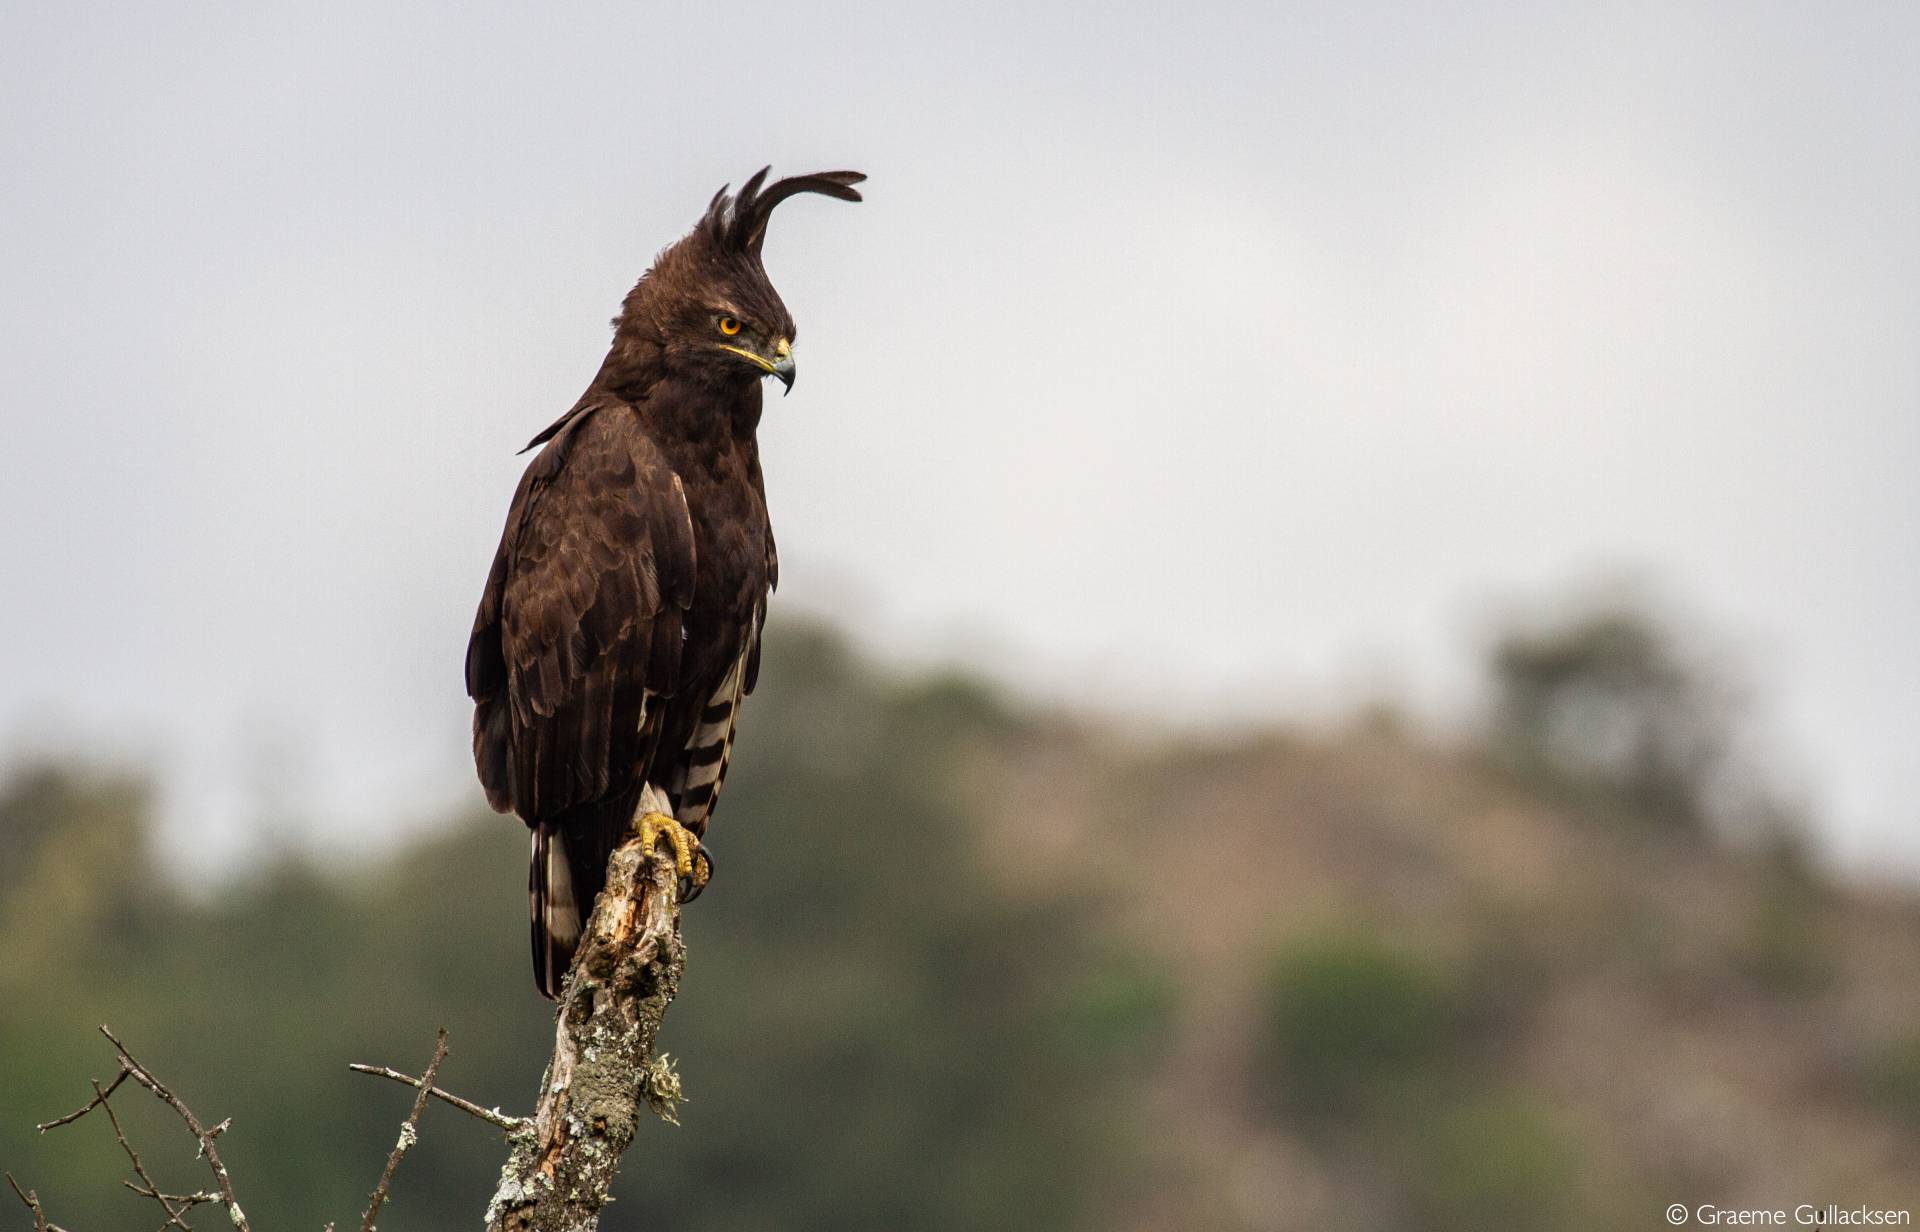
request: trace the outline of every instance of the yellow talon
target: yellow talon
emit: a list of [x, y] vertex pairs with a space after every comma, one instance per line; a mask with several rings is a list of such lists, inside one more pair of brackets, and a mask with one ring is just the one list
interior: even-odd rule
[[665, 838], [673, 847], [675, 868], [680, 877], [694, 879], [696, 866], [695, 853], [699, 846], [699, 840], [692, 832], [668, 815], [655, 811], [650, 811], [643, 814], [635, 824], [638, 836], [649, 853], [653, 852], [661, 838]]

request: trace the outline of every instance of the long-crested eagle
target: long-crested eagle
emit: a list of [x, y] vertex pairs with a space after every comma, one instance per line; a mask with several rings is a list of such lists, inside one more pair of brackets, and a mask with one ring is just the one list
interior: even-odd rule
[[607, 357], [580, 400], [526, 447], [543, 446], [518, 483], [466, 650], [466, 685], [474, 702], [473, 755], [490, 805], [519, 815], [531, 827], [530, 898], [534, 977], [545, 996], [558, 997], [611, 852], [633, 832], [670, 841], [688, 898], [706, 884], [713, 862], [700, 844], [726, 772], [740, 700], [755, 687], [767, 601], [778, 577], [756, 437], [765, 375], [793, 387], [795, 325], [763, 268], [761, 252], [770, 213], [781, 201], [806, 192], [859, 202], [860, 172], [825, 172], [766, 182], [764, 168], [732, 195], [723, 187], [690, 233], [663, 251], [625, 298]]

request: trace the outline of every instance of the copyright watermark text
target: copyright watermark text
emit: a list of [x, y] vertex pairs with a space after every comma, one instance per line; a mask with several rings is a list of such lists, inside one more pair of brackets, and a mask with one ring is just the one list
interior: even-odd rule
[[1690, 1207], [1680, 1202], [1666, 1207], [1665, 1217], [1668, 1224], [1676, 1227], [1690, 1224], [1711, 1227], [1891, 1227], [1912, 1225], [1911, 1212], [1905, 1209], [1877, 1208], [1865, 1206], [1845, 1207], [1835, 1204], [1801, 1204], [1791, 1208], [1731, 1208], [1705, 1204]]

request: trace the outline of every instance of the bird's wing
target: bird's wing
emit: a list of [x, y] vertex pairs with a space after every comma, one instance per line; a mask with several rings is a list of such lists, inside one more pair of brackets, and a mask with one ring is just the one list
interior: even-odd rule
[[695, 572], [692, 523], [681, 484], [623, 403], [574, 413], [531, 464], [517, 491], [469, 645], [466, 682], [475, 705], [475, 759], [490, 802], [531, 822], [624, 790], [657, 730], [652, 702], [677, 690], [683, 614], [692, 602]]

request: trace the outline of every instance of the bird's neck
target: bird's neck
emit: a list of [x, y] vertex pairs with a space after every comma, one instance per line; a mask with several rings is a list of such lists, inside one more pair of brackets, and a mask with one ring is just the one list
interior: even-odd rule
[[672, 458], [707, 459], [754, 443], [762, 412], [762, 389], [758, 381], [716, 383], [699, 377], [677, 377], [669, 375], [651, 385], [639, 398], [628, 397], [652, 439]]

